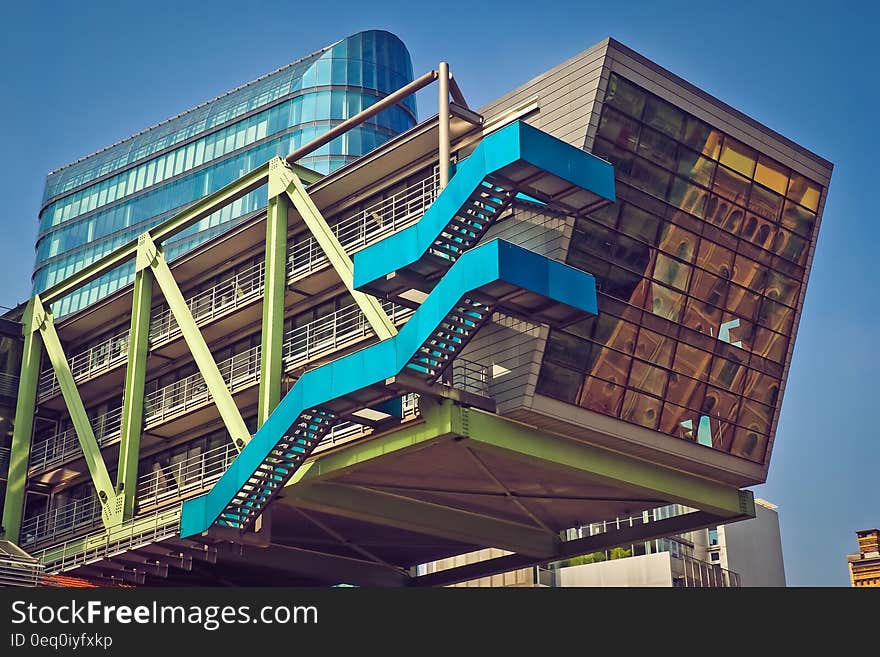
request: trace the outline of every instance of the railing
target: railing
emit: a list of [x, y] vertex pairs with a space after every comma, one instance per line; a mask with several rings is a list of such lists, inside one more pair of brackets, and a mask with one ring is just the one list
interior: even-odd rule
[[6, 473], [8, 469], [10, 462], [11, 452], [11, 448], [7, 447], [0, 447], [0, 473]]
[[153, 515], [141, 517], [107, 531], [100, 531], [86, 536], [71, 539], [57, 546], [49, 547], [33, 555], [43, 564], [47, 573], [61, 572], [117, 554], [176, 536], [179, 528], [180, 507], [158, 512]]
[[22, 522], [20, 537], [20, 544], [24, 547], [39, 542], [53, 539], [58, 536], [67, 534], [83, 528], [101, 523], [101, 506], [96, 496], [74, 500], [64, 505], [56, 506], [41, 514], [27, 518]]
[[[354, 304], [286, 332], [282, 350], [283, 357], [288, 368], [298, 367], [319, 355], [331, 353], [372, 335], [372, 330], [358, 307]], [[198, 372], [144, 395], [144, 426], [154, 426], [172, 417], [211, 402], [210, 393], [201, 374]], [[79, 442], [74, 427], [69, 427], [49, 438], [36, 442], [31, 449], [30, 470], [34, 472], [57, 465], [80, 454]], [[261, 346], [257, 345], [218, 363], [218, 367], [229, 388], [234, 392], [257, 382], [259, 378]], [[122, 408], [118, 407], [91, 420], [98, 444], [102, 447], [118, 439], [121, 427]], [[382, 306], [392, 319], [399, 323], [413, 313], [411, 309], [385, 301]]]
[[43, 565], [36, 560], [17, 559], [9, 556], [0, 556], [0, 588], [9, 587], [35, 587], [39, 585], [43, 578]]
[[3, 372], [0, 372], [0, 395], [4, 395], [10, 397], [17, 397], [19, 380], [19, 377], [14, 375]]
[[[435, 174], [335, 224], [331, 228], [347, 252], [351, 253], [419, 220], [438, 194], [438, 178]], [[189, 296], [186, 300], [196, 322], [207, 322], [231, 310], [251, 302], [262, 295], [264, 280], [264, 263], [261, 261], [214, 286]], [[70, 364], [74, 379], [81, 381], [102, 373], [126, 362], [128, 343], [128, 329], [123, 331], [71, 357]], [[291, 245], [288, 251], [287, 277], [294, 280], [324, 267], [330, 262], [315, 239], [310, 236]], [[162, 304], [151, 312], [149, 339], [152, 347], [179, 335], [179, 329], [167, 305]], [[54, 370], [50, 368], [41, 372], [38, 387], [38, 396], [41, 400], [59, 394], [60, 390]], [[16, 377], [14, 393], [18, 390]]]
[[[36, 472], [62, 463], [80, 452], [79, 442], [75, 429], [71, 426], [45, 439], [37, 441], [32, 446], [29, 463], [29, 472]], [[118, 407], [92, 419], [91, 423], [98, 445], [102, 447], [111, 443], [120, 436], [122, 408]]]
[[490, 396], [489, 389], [491, 381], [491, 373], [489, 367], [457, 356], [441, 378], [441, 382], [459, 390], [486, 397]]
[[706, 562], [691, 556], [683, 554], [673, 558], [681, 560], [683, 574], [682, 583], [683, 587], [704, 587], [723, 588], [740, 587], [740, 575], [736, 572], [725, 569], [719, 565]]
[[[140, 510], [153, 510], [173, 502], [178, 502], [201, 493], [210, 485], [219, 479], [239, 454], [230, 442], [165, 466], [155, 465], [153, 471], [140, 475], [137, 484], [137, 503]], [[87, 528], [95, 527], [101, 524], [101, 507], [96, 496], [73, 501], [50, 509], [46, 512], [26, 519], [22, 524], [21, 541], [22, 546], [38, 544]], [[368, 432], [369, 428], [353, 422], [341, 422], [334, 426], [321, 442], [316, 450], [325, 449], [347, 442]], [[402, 401], [402, 415], [405, 420], [417, 416], [417, 394], [407, 394]]]

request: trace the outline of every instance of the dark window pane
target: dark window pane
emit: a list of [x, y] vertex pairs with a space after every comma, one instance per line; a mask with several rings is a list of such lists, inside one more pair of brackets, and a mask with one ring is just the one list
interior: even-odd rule
[[783, 274], [771, 270], [767, 272], [767, 280], [764, 293], [768, 298], [786, 305], [792, 307], [796, 305], [799, 289], [799, 283], [795, 280], [783, 275]]
[[619, 203], [612, 204], [609, 204], [593, 212], [588, 217], [594, 221], [612, 228], [615, 226], [617, 217], [621, 204]]
[[641, 209], [630, 203], [625, 203], [622, 209], [620, 219], [620, 231], [636, 239], [651, 245], [655, 244], [659, 219], [654, 215]]
[[653, 279], [668, 286], [684, 291], [687, 290], [691, 270], [691, 266], [674, 259], [662, 253], [657, 253]]
[[686, 309], [682, 321], [685, 326], [701, 333], [714, 337], [721, 323], [722, 313], [720, 309], [702, 300], [694, 298], [689, 298], [687, 302]]
[[657, 396], [662, 397], [665, 389], [667, 377], [666, 371], [648, 364], [642, 361], [634, 360], [630, 372], [628, 387], [638, 389]]
[[782, 363], [785, 358], [787, 346], [787, 342], [786, 338], [765, 328], [757, 327], [754, 332], [753, 345], [754, 352], [777, 363]]
[[713, 194], [709, 196], [706, 204], [705, 217], [707, 221], [731, 233], [737, 233], [743, 221], [744, 211], [741, 207], [726, 199]]
[[745, 378], [745, 366], [740, 362], [723, 358], [716, 356], [713, 361], [709, 378], [709, 382], [715, 385], [723, 388], [735, 393], [741, 393]]
[[615, 174], [628, 176], [631, 173], [633, 161], [635, 157], [632, 153], [616, 146], [610, 142], [600, 138], [596, 140], [593, 150], [593, 154], [606, 160], [615, 166]]
[[703, 216], [705, 211], [705, 206], [708, 195], [708, 192], [702, 188], [689, 183], [685, 180], [676, 176], [673, 180], [669, 193], [669, 203], [676, 207], [698, 216]]
[[713, 190], [720, 195], [743, 206], [746, 204], [750, 184], [748, 179], [722, 166], [718, 166], [716, 172], [715, 179], [713, 185]]
[[803, 265], [806, 259], [807, 252], [807, 241], [802, 238], [795, 235], [787, 230], [780, 228], [776, 232], [770, 246], [770, 250], [789, 261], [799, 265]]
[[816, 217], [813, 213], [789, 201], [786, 201], [781, 224], [786, 228], [808, 238], [811, 236]]
[[657, 427], [659, 419], [661, 407], [661, 402], [655, 398], [628, 390], [625, 394], [621, 411], [621, 419], [652, 429]]
[[546, 345], [545, 358], [558, 364], [562, 364], [577, 370], [584, 371], [590, 358], [590, 348], [591, 344], [564, 332], [553, 330], [550, 334]]
[[703, 414], [718, 421], [732, 423], [736, 420], [739, 404], [739, 397], [724, 390], [709, 386], [707, 389], [704, 399], [702, 409]]
[[750, 192], [749, 203], [749, 208], [758, 215], [766, 219], [773, 221], [777, 221], [782, 208], [783, 200], [781, 196], [770, 190], [766, 189], [759, 185], [753, 184]]
[[[677, 344], [673, 368], [677, 371], [690, 377], [698, 378], [705, 377], [711, 358], [711, 354], [705, 351], [683, 342]], [[681, 400], [676, 403], [685, 404]]]
[[631, 177], [631, 183], [635, 186], [661, 199], [665, 199], [667, 190], [671, 177], [670, 173], [645, 160], [637, 158], [633, 163]]
[[609, 108], [603, 112], [598, 134], [602, 137], [609, 140], [619, 147], [631, 151], [635, 150], [639, 137], [639, 131], [640, 127], [638, 123], [639, 122]]
[[686, 299], [685, 295], [657, 283], [650, 283], [647, 290], [644, 305], [645, 309], [659, 316], [674, 322], [679, 321], [684, 308]]
[[733, 252], [704, 238], [701, 241], [700, 248], [697, 260], [697, 265], [706, 270], [726, 279], [731, 278], [733, 260], [734, 256]]
[[741, 236], [756, 246], [765, 249], [770, 250], [776, 235], [776, 227], [773, 222], [750, 214], [742, 226], [741, 232]]
[[766, 435], [757, 432], [749, 429], [737, 428], [734, 437], [730, 450], [731, 454], [749, 459], [756, 462], [762, 462], [767, 445], [768, 439]]
[[611, 74], [605, 98], [605, 103], [611, 105], [633, 117], [640, 118], [645, 104], [645, 92], [640, 89], [631, 83], [621, 78], [616, 74]]
[[617, 417], [625, 389], [622, 385], [618, 385], [592, 377], [587, 377], [584, 381], [578, 401], [578, 405], [611, 417]]
[[[760, 295], [753, 291], [747, 289], [740, 286], [731, 284], [728, 289], [728, 296], [723, 306], [735, 315], [739, 317], [753, 318], [757, 310], [760, 299]], [[725, 319], [724, 321], [730, 321]]]
[[645, 127], [641, 132], [637, 150], [638, 154], [651, 160], [667, 169], [674, 169], [676, 158], [676, 142], [668, 137], [657, 131]]
[[717, 160], [719, 155], [722, 139], [722, 134], [695, 117], [689, 116], [687, 122], [687, 126], [685, 134], [685, 143], [698, 152], [707, 157]]
[[670, 367], [672, 359], [673, 349], [675, 341], [658, 333], [642, 328], [639, 333], [635, 354], [642, 359], [662, 367]]
[[537, 388], [537, 393], [547, 395], [568, 402], [574, 402], [577, 396], [583, 376], [578, 372], [564, 368], [559, 365], [545, 362], [542, 366]]
[[659, 243], [659, 248], [663, 251], [685, 261], [692, 262], [696, 254], [699, 238], [693, 233], [667, 221], [663, 226]]
[[792, 172], [789, 186], [787, 196], [790, 199], [814, 212], [818, 210], [821, 192], [821, 187], [816, 183], [796, 173]]
[[651, 95], [647, 101], [643, 119], [646, 124], [658, 129], [675, 139], [680, 139], [683, 131], [685, 115], [683, 111], [675, 107], [669, 103]]
[[677, 172], [682, 175], [703, 186], [708, 187], [711, 182], [715, 167], [714, 161], [693, 151], [684, 148], [680, 148]]

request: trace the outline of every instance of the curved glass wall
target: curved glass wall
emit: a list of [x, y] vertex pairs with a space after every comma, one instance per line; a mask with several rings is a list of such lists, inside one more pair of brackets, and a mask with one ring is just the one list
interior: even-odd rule
[[[382, 31], [365, 31], [354, 35], [205, 104], [48, 175], [37, 243], [33, 288], [35, 293], [52, 286], [198, 199], [217, 190], [274, 156], [282, 156], [309, 142], [413, 79], [409, 51], [395, 35]], [[416, 124], [415, 99], [410, 97], [299, 161], [318, 172], [329, 173]], [[265, 207], [267, 191], [263, 187], [182, 233], [169, 243], [167, 253], [171, 258], [224, 231], [230, 223]], [[133, 267], [122, 267], [52, 305], [57, 316], [76, 311], [132, 281]]]

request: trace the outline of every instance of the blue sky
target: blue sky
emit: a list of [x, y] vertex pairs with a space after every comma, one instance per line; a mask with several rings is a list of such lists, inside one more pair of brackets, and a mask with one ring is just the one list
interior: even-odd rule
[[[45, 173], [361, 29], [382, 28], [397, 33], [411, 49], [416, 76], [447, 59], [471, 105], [478, 107], [610, 35], [705, 90], [833, 162], [835, 166], [767, 482], [755, 493], [779, 505], [787, 578], [791, 585], [848, 585], [845, 555], [855, 549], [855, 529], [880, 526], [880, 435], [870, 409], [876, 406], [874, 385], [880, 360], [873, 338], [878, 324], [880, 222], [868, 191], [877, 185], [874, 156], [878, 105], [876, 26], [880, 24], [880, 10], [875, 3], [744, 2], [730, 3], [625, 2], [487, 1], [476, 3], [359, 2], [305, 3], [254, 1], [174, 2], [22, 2], [5, 6], [0, 52], [4, 66], [0, 72], [0, 124], [3, 128], [0, 174], [0, 305], [11, 306], [28, 297], [38, 210]], [[435, 112], [434, 88], [419, 97], [422, 116]]]

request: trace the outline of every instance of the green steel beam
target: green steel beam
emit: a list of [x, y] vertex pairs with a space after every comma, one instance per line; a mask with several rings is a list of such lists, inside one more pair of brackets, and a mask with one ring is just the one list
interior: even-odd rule
[[44, 307], [38, 294], [33, 298], [34, 322], [40, 332], [45, 349], [54, 371], [79, 442], [93, 483], [97, 491], [102, 507], [102, 520], [107, 529], [121, 521], [121, 500], [118, 501], [98, 444], [54, 325], [52, 316]]
[[405, 451], [412, 451], [424, 448], [434, 444], [440, 440], [458, 437], [453, 431], [453, 419], [457, 412], [457, 406], [448, 400], [432, 404], [429, 398], [422, 396], [420, 400], [420, 410], [422, 414], [422, 421], [411, 421], [401, 428], [385, 435], [353, 443], [342, 449], [319, 455], [303, 464], [286, 485], [285, 492], [300, 483], [309, 483], [328, 480], [373, 459]]
[[287, 239], [289, 200], [284, 188], [279, 188], [277, 170], [285, 165], [279, 157], [270, 161], [269, 192], [266, 227], [264, 282], [261, 347], [261, 359], [257, 427], [261, 426], [273, 411], [281, 399], [282, 355], [286, 283]]
[[148, 234], [143, 234], [145, 256], [150, 262], [151, 269], [187, 344], [197, 366], [208, 388], [236, 448], [240, 451], [250, 440], [251, 436], [213, 357], [169, 268], [162, 252]]
[[[157, 244], [161, 244], [167, 239], [181, 232], [214, 212], [266, 184], [268, 180], [269, 163], [267, 162], [217, 191], [204, 197], [150, 230], [149, 234]], [[138, 247], [137, 239], [122, 246], [71, 276], [42, 292], [40, 296], [47, 306], [97, 278], [103, 274], [122, 265], [136, 255]], [[299, 165], [294, 165], [294, 170], [299, 178], [309, 184], [319, 180], [322, 175]]]
[[750, 511], [754, 516], [754, 506], [750, 492], [691, 475], [553, 434], [485, 412], [463, 408], [461, 414], [468, 417], [461, 428], [469, 440], [466, 444], [476, 450], [500, 453], [506, 456], [583, 476], [586, 480], [624, 487], [642, 497], [666, 500], [679, 503], [723, 517], [734, 517]]
[[309, 196], [302, 181], [295, 170], [285, 163], [272, 170], [278, 179], [277, 183], [270, 182], [270, 194], [277, 189], [275, 185], [286, 190], [291, 201], [348, 290], [364, 314], [379, 339], [384, 340], [397, 335], [397, 330], [377, 299], [355, 289], [353, 283], [353, 263], [315, 204]]
[[2, 519], [3, 536], [14, 543], [18, 543], [25, 502], [29, 458], [33, 429], [33, 423], [42, 352], [42, 339], [33, 321], [34, 299], [28, 302], [23, 319], [23, 333], [24, 341], [8, 473]]
[[296, 507], [442, 538], [471, 544], [491, 546], [530, 556], [549, 558], [557, 553], [560, 542], [556, 534], [521, 523], [399, 495], [362, 487], [331, 483], [316, 483], [292, 488], [283, 499], [284, 503]]
[[140, 441], [143, 429], [143, 404], [149, 342], [149, 333], [153, 280], [148, 243], [149, 235], [140, 235], [133, 293], [127, 364], [121, 425], [121, 434], [116, 486], [116, 492], [123, 497], [123, 520], [128, 521], [134, 516], [137, 482]]

